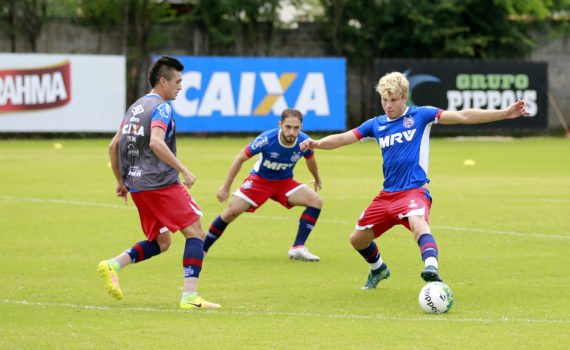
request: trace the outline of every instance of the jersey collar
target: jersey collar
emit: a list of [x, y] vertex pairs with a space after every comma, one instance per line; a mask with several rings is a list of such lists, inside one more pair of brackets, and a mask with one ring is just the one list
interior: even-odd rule
[[295, 141], [292, 145], [288, 146], [282, 143], [281, 140], [281, 136], [282, 130], [280, 129], [279, 128], [278, 139], [279, 144], [285, 148], [292, 148], [297, 144], [298, 136], [295, 140]]

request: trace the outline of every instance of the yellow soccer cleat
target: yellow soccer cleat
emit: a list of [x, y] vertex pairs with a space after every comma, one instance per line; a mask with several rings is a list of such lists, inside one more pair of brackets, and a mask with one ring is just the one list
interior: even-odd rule
[[119, 284], [119, 280], [118, 271], [110, 264], [108, 260], [104, 260], [99, 263], [97, 269], [98, 274], [104, 281], [107, 292], [113, 297], [118, 300], [122, 299], [123, 294]]
[[180, 304], [180, 308], [185, 310], [202, 309], [216, 309], [221, 308], [221, 305], [209, 302], [205, 300], [201, 297], [195, 294], [187, 294], [182, 297]]

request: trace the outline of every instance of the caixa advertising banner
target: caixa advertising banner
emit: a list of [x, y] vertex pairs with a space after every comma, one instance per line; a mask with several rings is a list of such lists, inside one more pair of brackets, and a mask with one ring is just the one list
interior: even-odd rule
[[125, 60], [124, 56], [28, 54], [0, 54], [0, 133], [6, 132], [115, 132], [124, 113], [125, 105]]
[[185, 67], [182, 76], [182, 90], [172, 104], [177, 131], [184, 132], [258, 132], [277, 127], [283, 110], [289, 108], [298, 109], [304, 116], [303, 131], [327, 131], [344, 130], [346, 121], [346, 107], [345, 58], [255, 58], [205, 57], [177, 56]]
[[[448, 110], [459, 110], [473, 108], [491, 110], [505, 108], [519, 99], [524, 99], [527, 103], [528, 116], [521, 118], [490, 123], [465, 126], [461, 125], [448, 125], [432, 129], [434, 133], [464, 130], [513, 130], [546, 129], [548, 120], [547, 115], [547, 64], [521, 61], [489, 61], [451, 60], [447, 61], [433, 60], [398, 60], [379, 60], [377, 66], [377, 78], [380, 79], [384, 74], [395, 71], [403, 73], [409, 81], [410, 87], [408, 99], [408, 105], [432, 106]], [[379, 112], [384, 113], [380, 108]]]

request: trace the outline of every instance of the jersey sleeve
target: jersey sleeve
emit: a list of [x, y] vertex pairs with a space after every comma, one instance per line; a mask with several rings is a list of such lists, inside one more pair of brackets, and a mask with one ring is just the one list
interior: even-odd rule
[[352, 129], [352, 130], [356, 137], [360, 140], [368, 138], [373, 138], [375, 137], [374, 132], [374, 119], [369, 119], [356, 128]]
[[255, 139], [247, 146], [245, 147], [245, 151], [248, 156], [250, 158], [257, 154], [262, 152], [264, 148], [268, 145], [269, 141], [268, 136], [264, 133], [262, 134], [261, 134]]
[[153, 111], [151, 118], [151, 129], [155, 127], [159, 127], [167, 131], [168, 127], [172, 120], [172, 111], [170, 105], [167, 103], [162, 103], [157, 105]]
[[422, 112], [421, 116], [422, 114], [426, 119], [426, 124], [432, 122], [436, 123], [435, 124], [439, 123], [439, 119], [443, 110], [439, 108], [431, 106], [424, 106], [422, 107], [421, 108]]

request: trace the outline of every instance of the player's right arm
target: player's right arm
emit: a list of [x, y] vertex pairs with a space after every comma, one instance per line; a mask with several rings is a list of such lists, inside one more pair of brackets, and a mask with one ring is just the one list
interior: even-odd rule
[[160, 126], [156, 126], [151, 129], [150, 147], [153, 153], [162, 161], [178, 171], [183, 176], [183, 183], [187, 188], [191, 188], [196, 181], [196, 177], [189, 171], [170, 149], [164, 140], [167, 132]]
[[128, 190], [124, 184], [123, 180], [120, 173], [120, 169], [118, 152], [119, 148], [119, 141], [121, 133], [121, 129], [119, 129], [111, 141], [109, 148], [109, 156], [112, 170], [117, 182], [116, 193], [118, 197], [121, 197], [127, 204], [127, 196]]
[[224, 202], [228, 199], [231, 186], [235, 178], [239, 172], [243, 164], [250, 158], [247, 153], [245, 149], [242, 149], [236, 156], [233, 161], [230, 167], [229, 171], [223, 184], [217, 192], [216, 196], [219, 202]]
[[308, 149], [321, 149], [330, 150], [334, 149], [357, 142], [358, 139], [353, 130], [351, 130], [346, 132], [327, 136], [319, 140], [308, 139], [302, 142], [300, 145], [302, 151], [306, 151]]

